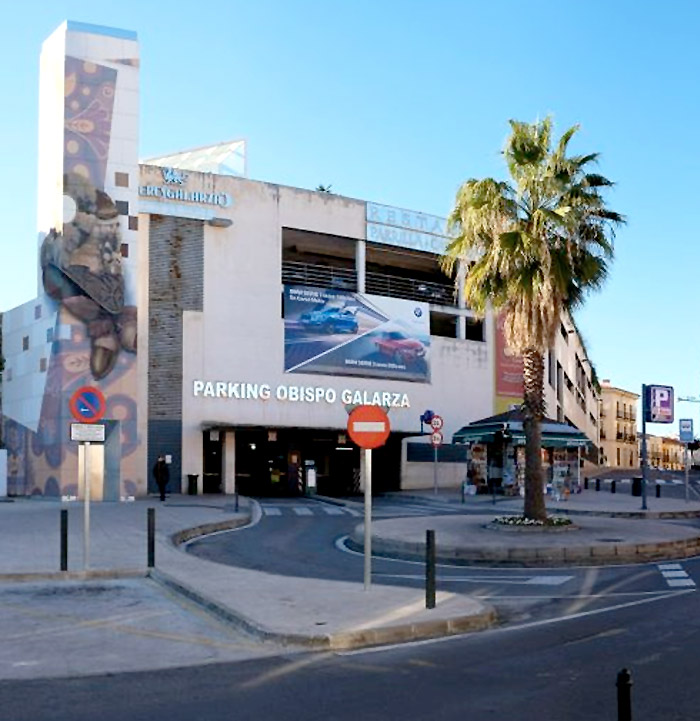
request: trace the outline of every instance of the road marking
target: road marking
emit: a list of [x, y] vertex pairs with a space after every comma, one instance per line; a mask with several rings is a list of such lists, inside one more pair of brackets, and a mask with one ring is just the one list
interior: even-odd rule
[[301, 506], [293, 507], [294, 513], [299, 516], [313, 516], [313, 511], [309, 508]]
[[345, 515], [345, 509], [333, 506], [324, 506], [323, 508], [324, 512], [328, 515], [335, 515], [333, 516], [341, 515]]
[[[574, 578], [571, 576], [537, 576], [519, 579], [514, 579], [510, 577], [484, 575], [482, 576], [440, 576], [439, 581], [443, 583], [457, 582], [472, 583], [493, 583], [513, 585], [534, 585], [555, 586], [563, 584]], [[373, 575], [378, 578], [398, 578], [412, 580], [422, 580], [425, 578], [424, 574], [402, 574], [374, 573]]]
[[682, 578], [676, 578], [672, 579], [667, 579], [667, 583], [669, 587], [695, 587], [696, 585], [692, 579], [688, 578], [680, 579]]
[[686, 587], [695, 587], [696, 583], [683, 568], [681, 564], [657, 564], [657, 566], [669, 587], [675, 588]]
[[261, 507], [265, 516], [281, 516], [281, 509], [271, 506], [265, 506], [261, 506]]
[[[683, 590], [663, 592], [650, 598], [644, 598], [599, 609], [574, 613], [569, 615], [523, 623], [511, 626], [497, 627], [480, 631], [479, 635], [495, 634], [499, 635], [542, 626], [552, 625], [568, 621], [612, 612], [690, 593], [694, 590]], [[403, 649], [418, 646], [433, 644], [454, 642], [464, 638], [469, 632], [465, 634], [459, 634], [432, 639], [426, 639], [405, 643], [335, 652], [340, 656], [349, 656], [374, 653], [379, 653], [397, 648]]]

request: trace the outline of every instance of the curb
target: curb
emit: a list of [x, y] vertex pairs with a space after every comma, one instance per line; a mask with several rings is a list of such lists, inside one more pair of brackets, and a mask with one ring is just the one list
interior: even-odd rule
[[185, 543], [204, 536], [223, 531], [234, 530], [250, 524], [253, 518], [254, 513], [250, 511], [243, 516], [223, 521], [204, 524], [181, 530], [171, 535], [170, 540], [173, 545], [177, 547]]
[[109, 570], [67, 571], [46, 572], [0, 573], [0, 583], [51, 581], [60, 581], [111, 580], [131, 578], [145, 578], [149, 575], [147, 570], [131, 569], [115, 569]]
[[[672, 560], [694, 557], [700, 555], [700, 536], [691, 538], [647, 543], [624, 543], [564, 548], [545, 546], [533, 548], [513, 547], [499, 548], [436, 546], [436, 562], [456, 565], [482, 565], [519, 567], [592, 566], [647, 563], [651, 561]], [[381, 556], [421, 562], [425, 560], [425, 543], [421, 541], [411, 542], [372, 536], [372, 553]], [[355, 528], [347, 543], [352, 550], [362, 552], [364, 548], [364, 534], [359, 532], [361, 525]]]
[[171, 576], [152, 568], [147, 575], [161, 585], [193, 602], [225, 623], [259, 640], [285, 646], [299, 647], [314, 650], [348, 650], [457, 635], [489, 628], [496, 622], [496, 614], [493, 608], [482, 603], [483, 610], [479, 613], [436, 620], [430, 620], [398, 625], [327, 634], [311, 635], [275, 632], [264, 628], [242, 614], [207, 597]]

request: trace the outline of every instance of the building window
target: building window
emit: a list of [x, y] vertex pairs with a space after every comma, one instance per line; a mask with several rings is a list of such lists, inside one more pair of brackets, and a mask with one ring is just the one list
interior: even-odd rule
[[555, 372], [556, 372], [555, 363], [555, 357], [551, 348], [548, 352], [548, 379], [549, 385], [553, 388], [555, 388], [555, 381], [556, 377]]
[[129, 247], [128, 243], [122, 243], [121, 246], [121, 254], [122, 258], [128, 258], [129, 256]]
[[54, 328], [48, 328], [46, 331], [46, 342], [48, 343], [52, 343], [54, 339]]
[[34, 318], [37, 319], [41, 318], [42, 313], [42, 309], [41, 305], [36, 305], [34, 309]]
[[136, 216], [131, 216], [130, 214], [128, 221], [128, 229], [134, 231], [138, 230], [138, 217]]
[[118, 214], [120, 215], [129, 216], [129, 205], [128, 201], [115, 200], [115, 204]]
[[40, 361], [39, 365], [39, 369], [42, 373], [46, 372], [47, 366], [47, 359], [45, 358], [41, 358]]
[[22, 347], [23, 351], [27, 351], [29, 348], [29, 336], [24, 336], [22, 340]]
[[437, 336], [453, 338], [457, 338], [457, 316], [448, 314], [430, 311], [430, 332], [431, 336]]
[[466, 317], [465, 330], [465, 339], [480, 342], [484, 342], [485, 338], [483, 321], [472, 317]]
[[621, 455], [620, 448], [617, 448], [616, 451], [617, 466], [620, 466], [621, 464]]
[[122, 187], [129, 188], [129, 174], [124, 172], [115, 172], [115, 185], [118, 187]]

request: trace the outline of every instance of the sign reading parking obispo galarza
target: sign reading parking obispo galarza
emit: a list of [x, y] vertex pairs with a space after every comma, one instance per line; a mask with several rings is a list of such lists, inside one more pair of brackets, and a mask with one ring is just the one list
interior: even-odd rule
[[304, 403], [321, 403], [334, 404], [338, 401], [347, 406], [370, 405], [388, 408], [411, 408], [410, 399], [408, 393], [388, 391], [371, 391], [346, 388], [339, 391], [333, 388], [322, 386], [307, 386], [288, 384], [274, 386], [264, 383], [193, 380], [193, 395], [197, 397], [241, 400], [268, 401], [272, 399], [283, 402]]

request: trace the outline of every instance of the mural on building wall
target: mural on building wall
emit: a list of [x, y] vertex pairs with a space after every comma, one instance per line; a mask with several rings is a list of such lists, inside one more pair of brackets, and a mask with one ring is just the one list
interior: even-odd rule
[[429, 306], [424, 303], [353, 292], [303, 286], [284, 286], [285, 353], [285, 373], [312, 373], [398, 379], [421, 382], [430, 382], [429, 350], [430, 346]]
[[[137, 157], [129, 164], [125, 163], [119, 144], [124, 140], [114, 136], [114, 109], [118, 75], [123, 70], [87, 60], [66, 56], [63, 149], [63, 226], [50, 229], [41, 243], [39, 259], [43, 289], [56, 310], [56, 324], [51, 333], [50, 355], [42, 371], [43, 394], [37, 428], [30, 428], [14, 419], [5, 419], [8, 454], [8, 492], [13, 495], [78, 495], [77, 445], [70, 442], [69, 398], [82, 385], [98, 385], [107, 399], [106, 425], [118, 435], [111, 442], [117, 456], [108, 459], [105, 445], [105, 466], [116, 463], [118, 484], [105, 497], [136, 495], [139, 470], [134, 452], [138, 446], [136, 389], [137, 312], [134, 298], [129, 297], [129, 280], [121, 260], [127, 218], [105, 188], [111, 165], [110, 151], [119, 157], [119, 167], [137, 177]], [[125, 72], [137, 72], [132, 62], [120, 59]], [[134, 134], [139, 132], [134, 118]]]
[[514, 404], [522, 402], [524, 392], [523, 379], [523, 362], [522, 357], [512, 354], [507, 347], [503, 329], [504, 319], [502, 314], [495, 317], [495, 328], [494, 332], [495, 338], [494, 349], [495, 369], [495, 394], [494, 413], [506, 412]]

